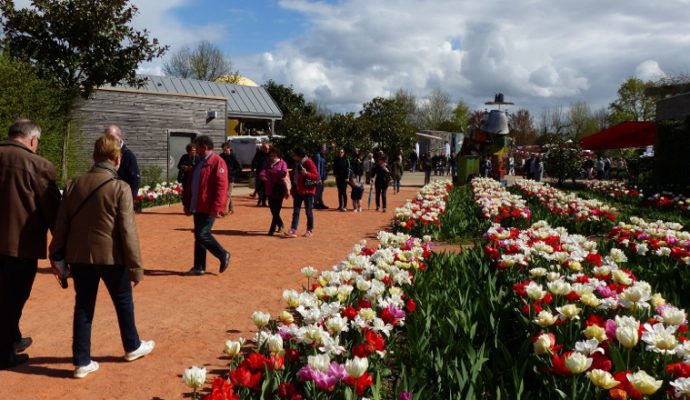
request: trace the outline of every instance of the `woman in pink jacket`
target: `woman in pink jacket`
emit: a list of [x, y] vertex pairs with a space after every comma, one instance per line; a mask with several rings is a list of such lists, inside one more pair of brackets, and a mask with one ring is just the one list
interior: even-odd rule
[[306, 151], [303, 147], [298, 147], [293, 150], [292, 158], [295, 162], [295, 167], [292, 174], [293, 216], [290, 230], [284, 234], [285, 237], [292, 238], [296, 237], [296, 233], [299, 223], [299, 219], [302, 203], [304, 203], [307, 220], [307, 230], [304, 236], [311, 237], [313, 233], [314, 222], [313, 213], [313, 203], [317, 185], [320, 184], [320, 176], [314, 162], [307, 156]]
[[280, 212], [282, 208], [283, 200], [289, 197], [289, 190], [286, 185], [286, 179], [288, 172], [287, 163], [281, 159], [281, 153], [277, 148], [271, 147], [268, 154], [269, 160], [268, 165], [260, 172], [259, 179], [265, 184], [265, 193], [268, 198], [269, 207], [272, 215], [272, 221], [268, 233], [269, 236], [275, 235], [276, 229], [280, 234], [283, 230], [284, 224], [280, 216]]

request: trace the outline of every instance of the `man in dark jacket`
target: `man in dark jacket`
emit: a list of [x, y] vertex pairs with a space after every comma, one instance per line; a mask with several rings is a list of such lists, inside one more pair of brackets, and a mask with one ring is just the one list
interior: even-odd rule
[[121, 143], [121, 161], [118, 173], [119, 178], [127, 183], [131, 189], [133, 201], [136, 201], [141, 179], [138, 164], [136, 157], [132, 151], [128, 149], [123, 140], [121, 129], [116, 125], [111, 125], [106, 128], [104, 133], [110, 136], [117, 138]]
[[55, 169], [52, 163], [35, 154], [39, 144], [41, 133], [40, 128], [29, 120], [19, 120], [10, 127], [8, 140], [0, 141], [0, 208], [5, 214], [0, 220], [0, 369], [7, 369], [28, 361], [28, 356], [20, 353], [33, 343], [30, 338], [22, 338], [19, 328], [19, 321], [25, 304], [29, 297], [37, 270], [37, 260], [46, 258], [46, 232], [54, 227], [61, 196], [55, 181], [56, 177]]
[[228, 169], [228, 203], [226, 213], [234, 213], [234, 207], [232, 199], [232, 193], [234, 185], [235, 180], [241, 171], [241, 166], [234, 154], [233, 149], [227, 141], [222, 144], [222, 152], [220, 156], [225, 162]]
[[347, 185], [351, 172], [351, 165], [350, 161], [346, 156], [345, 148], [340, 148], [338, 154], [334, 160], [333, 169], [334, 176], [335, 176], [338, 195], [339, 211], [347, 211]]
[[[328, 171], [326, 157], [327, 153], [327, 149], [326, 145], [322, 145], [317, 151], [314, 156], [313, 162], [314, 162], [317, 168], [321, 181], [324, 182], [328, 179]], [[316, 191], [314, 201], [314, 209], [328, 209], [329, 207], [324, 203], [323, 198], [324, 189], [325, 185], [320, 185], [316, 187]]]

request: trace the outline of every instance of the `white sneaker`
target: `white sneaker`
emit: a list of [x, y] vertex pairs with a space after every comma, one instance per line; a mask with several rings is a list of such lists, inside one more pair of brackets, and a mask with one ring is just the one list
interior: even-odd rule
[[136, 350], [128, 353], [123, 357], [127, 361], [133, 361], [147, 355], [152, 352], [155, 346], [155, 343], [152, 339], [147, 341], [142, 341], [139, 348]]
[[99, 369], [99, 365], [96, 361], [91, 361], [88, 365], [75, 368], [75, 370], [73, 374], [74, 378], [76, 378], [80, 379], [85, 377], [91, 373], [96, 371]]

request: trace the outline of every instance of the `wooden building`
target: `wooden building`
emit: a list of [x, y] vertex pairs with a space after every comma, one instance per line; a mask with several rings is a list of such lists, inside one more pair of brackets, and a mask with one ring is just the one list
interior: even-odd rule
[[283, 118], [279, 108], [264, 88], [158, 76], [146, 76], [148, 82], [141, 88], [122, 86], [100, 88], [93, 97], [85, 102], [78, 111], [86, 148], [90, 150], [92, 144], [108, 125], [115, 124], [121, 127], [126, 144], [136, 155], [141, 168], [160, 167], [162, 179], [173, 180], [177, 174], [177, 161], [185, 152], [185, 147], [197, 135], [209, 135], [213, 140], [219, 152], [221, 143], [227, 140], [229, 120], [236, 121], [255, 126], [265, 126], [267, 131], [272, 135], [275, 121]]

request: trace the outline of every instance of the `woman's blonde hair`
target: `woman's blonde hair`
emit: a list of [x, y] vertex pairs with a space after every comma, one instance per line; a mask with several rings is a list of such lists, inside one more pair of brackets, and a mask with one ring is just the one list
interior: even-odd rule
[[121, 144], [119, 140], [111, 136], [107, 135], [103, 135], [97, 139], [94, 146], [93, 156], [93, 160], [98, 163], [108, 161], [115, 162], [121, 154]]

